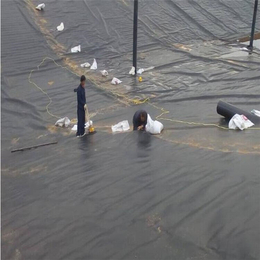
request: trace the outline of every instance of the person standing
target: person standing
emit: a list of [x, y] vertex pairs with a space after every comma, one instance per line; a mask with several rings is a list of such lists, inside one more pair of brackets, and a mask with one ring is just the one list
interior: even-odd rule
[[86, 79], [84, 75], [82, 75], [80, 79], [80, 84], [76, 90], [77, 94], [77, 115], [78, 119], [77, 130], [76, 136], [79, 137], [81, 137], [85, 135], [85, 118], [86, 102], [85, 89]]

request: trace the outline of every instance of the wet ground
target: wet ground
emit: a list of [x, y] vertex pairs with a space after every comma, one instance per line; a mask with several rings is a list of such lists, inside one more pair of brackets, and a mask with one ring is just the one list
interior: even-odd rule
[[[36, 1], [10, 1], [2, 0], [2, 86], [1, 90], [2, 116], [2, 259], [214, 259], [260, 259], [259, 243], [260, 237], [259, 219], [260, 127], [256, 126], [243, 132], [228, 130], [226, 123], [216, 112], [217, 101], [224, 100], [246, 110], [260, 109], [260, 57], [257, 42], [255, 52], [250, 55], [240, 49], [248, 43], [236, 42], [239, 38], [250, 34], [253, 6], [252, 1], [160, 1], [139, 1], [138, 66], [143, 68], [156, 67], [143, 74], [142, 84], [128, 74], [131, 67], [132, 51], [132, 1], [78, 1], [47, 0], [44, 12], [35, 12]], [[86, 92], [88, 105], [97, 133], [78, 140], [70, 129], [54, 127], [57, 118], [67, 116], [75, 122], [76, 118], [76, 98], [73, 89], [78, 85], [80, 74], [85, 74], [88, 79]], [[130, 132], [112, 135], [110, 126], [124, 120], [131, 122], [133, 113], [140, 108], [147, 110], [151, 116], [164, 123], [165, 131], [159, 136]], [[56, 145], [15, 153], [10, 150], [57, 140]], [[96, 58], [99, 70], [93, 71], [79, 67], [82, 62], [92, 62]], [[79, 44], [83, 52], [71, 55], [70, 48]], [[114, 86], [109, 83], [114, 76], [122, 80], [122, 84]], [[56, 27], [63, 21], [65, 26], [64, 32], [57, 32]], [[100, 72], [104, 68], [110, 73], [105, 79]], [[255, 29], [260, 30], [259, 18]]]

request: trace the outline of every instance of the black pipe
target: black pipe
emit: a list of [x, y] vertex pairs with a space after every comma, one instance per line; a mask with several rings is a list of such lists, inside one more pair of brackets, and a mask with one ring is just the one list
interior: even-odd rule
[[238, 108], [228, 103], [222, 102], [224, 101], [219, 101], [217, 107], [217, 113], [223, 116], [228, 120], [229, 120], [236, 114], [243, 115], [245, 116], [251, 121], [255, 124], [260, 124], [260, 117], [257, 116], [251, 113]]
[[16, 149], [11, 151], [11, 153], [19, 151], [29, 150], [32, 149], [45, 146], [56, 144], [59, 142], [56, 141], [54, 142], [45, 143], [33, 146], [27, 147]]
[[138, 20], [138, 0], [134, 0], [134, 19], [133, 36], [133, 67], [135, 67], [135, 75], [137, 72], [137, 36]]
[[252, 23], [251, 35], [250, 39], [250, 43], [248, 47], [248, 48], [251, 52], [253, 49], [253, 45], [254, 35], [256, 20], [257, 10], [258, 4], [258, 0], [255, 0], [254, 11]]

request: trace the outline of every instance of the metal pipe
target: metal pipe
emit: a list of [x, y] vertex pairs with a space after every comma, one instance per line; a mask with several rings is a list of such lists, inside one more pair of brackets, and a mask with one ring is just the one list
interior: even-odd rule
[[57, 144], [58, 142], [56, 141], [54, 142], [45, 143], [33, 146], [27, 147], [16, 149], [11, 151], [11, 153], [15, 152], [28, 150], [36, 148], [50, 145]]
[[137, 72], [137, 36], [138, 20], [138, 0], [134, 0], [134, 18], [133, 35], [133, 67], [135, 67], [135, 75]]
[[254, 32], [255, 30], [256, 16], [257, 14], [258, 0], [255, 0], [254, 11], [252, 23], [251, 35], [250, 39], [250, 43], [248, 47], [248, 48], [251, 52], [253, 49]]

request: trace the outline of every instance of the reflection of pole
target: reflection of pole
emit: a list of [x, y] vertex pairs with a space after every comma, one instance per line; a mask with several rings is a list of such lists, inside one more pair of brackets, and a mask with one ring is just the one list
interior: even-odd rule
[[135, 67], [135, 73], [136, 75], [137, 67], [137, 33], [138, 17], [138, 0], [134, 0], [134, 20], [133, 37], [133, 67]]
[[250, 43], [248, 47], [248, 48], [251, 52], [253, 49], [253, 47], [254, 33], [255, 29], [256, 17], [258, 4], [258, 0], [255, 0], [254, 11], [252, 25], [251, 34]]

